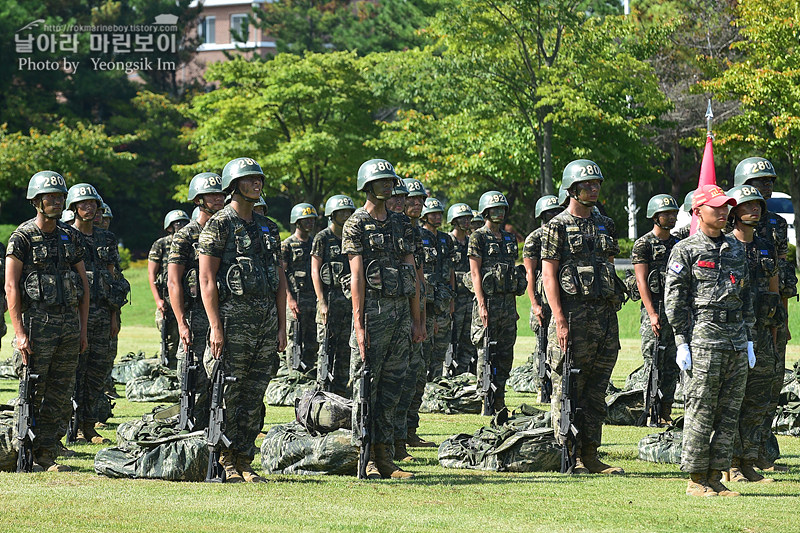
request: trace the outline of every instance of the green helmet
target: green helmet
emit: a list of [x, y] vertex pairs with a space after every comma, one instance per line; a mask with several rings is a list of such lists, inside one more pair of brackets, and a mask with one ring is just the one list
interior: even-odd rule
[[201, 211], [199, 206], [197, 207], [195, 207], [191, 215], [191, 220], [194, 221], [199, 217]]
[[560, 206], [557, 197], [553, 195], [547, 195], [540, 197], [537, 201], [535, 205], [535, 218], [539, 218], [543, 212], [550, 210], [556, 209], [560, 210]]
[[494, 207], [503, 207], [508, 208], [508, 203], [505, 196], [500, 191], [490, 191], [483, 193], [479, 200], [478, 212], [483, 215], [487, 209]]
[[224, 167], [222, 175], [222, 188], [223, 192], [231, 192], [236, 180], [242, 177], [254, 175], [266, 179], [259, 164], [253, 159], [246, 157], [241, 157], [229, 161]]
[[[266, 200], [262, 197], [264, 196], [259, 196], [259, 200], [254, 204], [254, 208], [257, 207], [262, 207], [267, 208]], [[226, 205], [229, 201], [226, 197]]]
[[26, 197], [30, 201], [40, 194], [51, 193], [62, 193], [66, 195], [68, 191], [66, 185], [64, 178], [56, 172], [52, 171], [40, 171], [33, 175], [29, 181]]
[[67, 209], [71, 209], [73, 204], [85, 200], [95, 200], [98, 207], [102, 206], [103, 201], [96, 189], [91, 184], [85, 183], [79, 183], [69, 188], [65, 204]]
[[762, 215], [763, 217], [766, 210], [766, 201], [758, 189], [753, 186], [744, 184], [746, 185], [739, 185], [735, 186], [726, 192], [726, 196], [734, 198], [737, 206], [743, 203], [753, 201], [757, 201], [761, 203]]
[[430, 213], [444, 213], [444, 207], [441, 202], [437, 198], [430, 197], [425, 200], [424, 206], [421, 212], [421, 217], [426, 215]]
[[188, 194], [188, 201], [193, 202], [198, 195], [213, 193], [222, 193], [222, 179], [218, 174], [211, 172], [204, 172], [194, 176], [190, 182]]
[[104, 202], [101, 204], [102, 216], [104, 218], [112, 218], [113, 220], [113, 214], [111, 209], [109, 205]]
[[558, 205], [563, 206], [561, 207], [566, 207], [569, 202], [569, 196], [567, 190], [563, 187], [563, 183], [562, 185], [559, 189], [558, 200]]
[[74, 211], [67, 209], [63, 209], [60, 221], [66, 224], [70, 224], [75, 220], [76, 216]]
[[482, 214], [477, 211], [473, 210], [472, 212], [473, 216], [471, 222], [469, 223], [474, 224], [478, 223], [483, 224], [485, 223], [485, 220]]
[[187, 222], [191, 222], [189, 216], [182, 210], [173, 210], [168, 212], [164, 220], [164, 230], [167, 230], [171, 224], [177, 221], [183, 220]]
[[586, 181], [597, 180], [603, 181], [604, 178], [598, 165], [592, 161], [587, 159], [580, 159], [571, 162], [565, 167], [562, 176], [562, 187], [568, 191], [575, 183]]
[[420, 196], [427, 197], [427, 192], [426, 194], [425, 188], [421, 181], [414, 178], [407, 178], [402, 180], [408, 192], [408, 197], [416, 197]]
[[336, 211], [345, 210], [355, 210], [356, 208], [352, 199], [345, 195], [335, 195], [328, 199], [325, 205], [324, 216], [332, 216]]
[[399, 180], [392, 164], [384, 159], [372, 159], [363, 163], [358, 170], [357, 181], [357, 190], [362, 192], [368, 183], [378, 180], [388, 178]]
[[459, 217], [466, 216], [473, 217], [473, 212], [469, 206], [465, 203], [456, 203], [449, 208], [447, 212], [447, 222], [452, 223], [454, 219]]
[[751, 157], [743, 160], [736, 166], [734, 177], [734, 186], [745, 185], [749, 180], [764, 177], [772, 178], [773, 180], [778, 179], [771, 161], [761, 157]]
[[291, 209], [290, 216], [290, 223], [295, 223], [299, 220], [311, 218], [317, 218], [318, 214], [314, 206], [308, 203], [301, 203], [296, 205]]
[[665, 194], [656, 194], [648, 202], [646, 212], [646, 218], [651, 219], [659, 213], [667, 211], [677, 211], [680, 209], [676, 201], [672, 196]]
[[409, 192], [403, 180], [399, 180], [393, 189], [392, 196], [397, 196], [401, 195], [408, 196]]
[[682, 207], [684, 211], [689, 212], [691, 212], [692, 205], [695, 192], [695, 190], [692, 190], [686, 194]]

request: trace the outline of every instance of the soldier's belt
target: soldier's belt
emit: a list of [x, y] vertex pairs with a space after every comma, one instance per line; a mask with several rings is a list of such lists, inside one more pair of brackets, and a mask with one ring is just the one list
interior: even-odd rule
[[717, 323], [726, 323], [743, 322], [743, 316], [741, 310], [728, 310], [716, 309], [712, 310], [708, 309], [709, 310], [700, 310], [694, 314], [695, 321], [705, 321]]
[[77, 307], [68, 306], [60, 304], [48, 304], [41, 302], [31, 302], [28, 309], [33, 309], [44, 312], [52, 314], [63, 314], [70, 313], [74, 312]]

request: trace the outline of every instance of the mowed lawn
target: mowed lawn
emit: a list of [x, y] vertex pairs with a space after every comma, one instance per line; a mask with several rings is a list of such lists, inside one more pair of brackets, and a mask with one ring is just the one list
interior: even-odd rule
[[[614, 426], [604, 427], [604, 458], [626, 469], [625, 477], [583, 476], [566, 477], [555, 473], [513, 474], [449, 470], [439, 467], [435, 449], [412, 450], [418, 460], [407, 467], [417, 475], [415, 480], [362, 482], [348, 477], [270, 476], [268, 484], [221, 485], [104, 478], [93, 473], [93, 456], [102, 446], [74, 446], [77, 456], [62, 461], [77, 470], [67, 474], [0, 474], [0, 511], [2, 531], [110, 531], [130, 532], [214, 531], [624, 531], [798, 531], [797, 512], [800, 498], [800, 440], [778, 436], [784, 463], [791, 467], [790, 473], [774, 475], [779, 483], [736, 485], [743, 498], [691, 499], [683, 495], [687, 479], [675, 465], [658, 465], [637, 460], [637, 442], [652, 429]], [[125, 308], [119, 354], [142, 349], [151, 355], [158, 351], [159, 339], [152, 318], [153, 303], [146, 286], [146, 272], [141, 267], [127, 272], [134, 285], [133, 305]], [[637, 305], [629, 304], [619, 313], [623, 347], [612, 379], [621, 387], [627, 374], [640, 364]], [[476, 415], [422, 415], [421, 435], [438, 442], [454, 434], [474, 431], [488, 420]], [[132, 403], [119, 399], [109, 429], [100, 432], [113, 440], [116, 425], [151, 410], [156, 404]], [[522, 364], [534, 348], [534, 339], [527, 329], [528, 306], [520, 299], [520, 333], [515, 352], [515, 364]], [[294, 419], [293, 408], [267, 407], [265, 427]], [[17, 382], [3, 379], [0, 383], [0, 401], [5, 402], [16, 396]], [[534, 396], [509, 392], [507, 398], [510, 406], [535, 402]], [[791, 341], [787, 367], [800, 357], [800, 345]], [[9, 357], [12, 332], [3, 339], [0, 360]], [[796, 324], [800, 307], [794, 301], [790, 309]]]

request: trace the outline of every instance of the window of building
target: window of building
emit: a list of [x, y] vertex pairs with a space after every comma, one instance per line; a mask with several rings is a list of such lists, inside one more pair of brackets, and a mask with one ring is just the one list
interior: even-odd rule
[[208, 16], [203, 19], [200, 23], [198, 27], [198, 34], [200, 38], [202, 44], [211, 44], [215, 43], [215, 16]]
[[241, 42], [246, 42], [248, 38], [248, 14], [233, 14], [230, 18], [230, 40], [232, 43]]

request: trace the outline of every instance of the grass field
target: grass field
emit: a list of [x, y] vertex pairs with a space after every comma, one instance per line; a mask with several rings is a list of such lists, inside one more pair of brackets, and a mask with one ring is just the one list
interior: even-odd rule
[[[412, 481], [361, 482], [345, 477], [271, 476], [268, 483], [257, 485], [218, 485], [104, 478], [93, 473], [93, 456], [102, 446], [75, 446], [76, 457], [62, 461], [76, 469], [73, 474], [0, 474], [0, 514], [3, 531], [113, 531], [117, 532], [230, 531], [607, 531], [800, 531], [796, 518], [800, 493], [800, 439], [778, 437], [785, 464], [791, 465], [790, 473], [776, 475], [778, 484], [737, 486], [744, 498], [692, 500], [683, 495], [687, 480], [677, 467], [637, 461], [637, 442], [652, 429], [614, 426], [604, 427], [604, 458], [626, 469], [626, 477], [581, 476], [567, 477], [552, 473], [522, 474], [486, 473], [440, 468], [434, 449], [412, 451], [419, 460], [407, 467], [418, 476]], [[119, 353], [141, 349], [153, 355], [159, 348], [153, 320], [152, 305], [143, 268], [126, 272], [134, 287], [133, 305], [125, 308]], [[626, 375], [640, 364], [637, 308], [629, 304], [619, 313], [623, 347], [612, 379], [621, 386]], [[458, 432], [472, 433], [487, 421], [478, 415], [422, 415], [421, 434], [437, 443]], [[116, 425], [151, 410], [154, 404], [136, 404], [119, 399], [109, 429], [100, 432], [113, 439]], [[527, 333], [527, 306], [520, 304], [520, 333], [515, 350], [515, 363], [521, 365], [534, 348], [534, 338]], [[267, 407], [266, 426], [294, 419], [292, 408]], [[16, 396], [16, 381], [0, 381], [0, 402]], [[511, 406], [535, 401], [532, 396], [510, 392], [506, 399]], [[798, 341], [791, 341], [787, 361], [794, 362], [800, 355]], [[10, 356], [10, 336], [4, 338], [0, 359]], [[795, 302], [792, 307], [794, 320], [800, 311]]]

